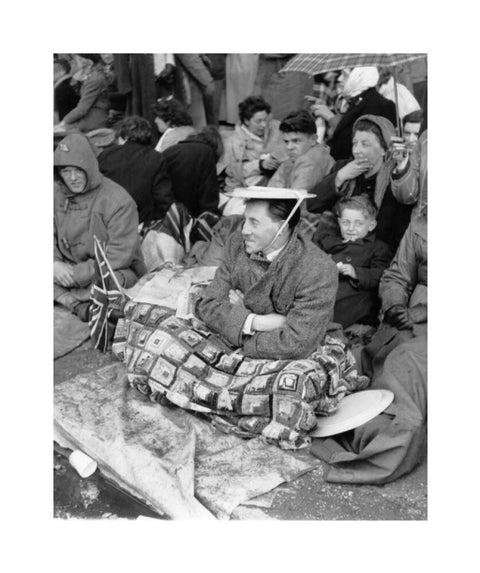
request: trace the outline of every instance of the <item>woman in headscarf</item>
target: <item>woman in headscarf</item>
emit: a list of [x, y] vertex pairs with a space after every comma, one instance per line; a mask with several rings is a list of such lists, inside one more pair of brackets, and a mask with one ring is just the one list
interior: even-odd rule
[[[332, 157], [336, 160], [346, 159], [351, 156], [352, 129], [355, 122], [360, 116], [368, 114], [387, 118], [396, 127], [396, 107], [394, 103], [383, 96], [376, 89], [379, 78], [379, 73], [376, 67], [359, 67], [353, 69], [346, 79], [342, 89], [342, 94], [346, 107], [345, 111], [339, 120], [328, 143]], [[322, 117], [329, 123], [334, 123], [339, 119], [324, 105], [315, 105], [311, 107], [314, 115]], [[342, 74], [347, 77], [347, 71]]]
[[337, 225], [330, 211], [336, 202], [342, 197], [348, 197], [365, 194], [378, 209], [376, 233], [377, 238], [390, 246], [392, 253], [395, 251], [409, 223], [413, 206], [417, 200], [417, 195], [412, 194], [406, 187], [397, 187], [392, 190], [391, 179], [393, 170], [396, 164], [389, 150], [391, 139], [396, 133], [392, 124], [387, 118], [366, 114], [357, 119], [353, 126], [353, 137], [350, 146], [350, 158], [337, 161], [328, 175], [309, 191], [317, 196], [306, 201], [309, 212], [326, 214], [318, 224], [323, 225], [330, 224]]

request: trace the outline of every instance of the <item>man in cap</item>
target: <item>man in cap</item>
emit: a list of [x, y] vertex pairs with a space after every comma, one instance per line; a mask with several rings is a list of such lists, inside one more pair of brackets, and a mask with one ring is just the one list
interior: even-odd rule
[[234, 190], [230, 195], [246, 199], [243, 228], [232, 233], [226, 243], [223, 258], [212, 282], [207, 288], [196, 309], [197, 315], [211, 328], [219, 333], [231, 344], [242, 349], [244, 355], [256, 358], [291, 359], [308, 357], [322, 342], [333, 310], [338, 283], [338, 273], [334, 262], [310, 241], [297, 232], [296, 227], [300, 218], [300, 204], [309, 194], [304, 191], [258, 187]]

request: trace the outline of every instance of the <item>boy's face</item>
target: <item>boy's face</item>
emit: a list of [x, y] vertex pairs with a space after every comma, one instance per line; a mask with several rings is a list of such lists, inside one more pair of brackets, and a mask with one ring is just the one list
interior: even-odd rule
[[421, 126], [421, 123], [406, 122], [403, 128], [403, 137], [405, 141], [414, 143], [418, 140]]
[[374, 219], [366, 217], [362, 211], [345, 208], [342, 212], [338, 220], [342, 237], [345, 241], [354, 241], [363, 238], [376, 227], [376, 222]]
[[288, 157], [293, 161], [294, 161], [300, 156], [307, 152], [310, 148], [316, 144], [317, 140], [316, 134], [307, 134], [298, 132], [283, 133], [283, 141], [286, 147]]

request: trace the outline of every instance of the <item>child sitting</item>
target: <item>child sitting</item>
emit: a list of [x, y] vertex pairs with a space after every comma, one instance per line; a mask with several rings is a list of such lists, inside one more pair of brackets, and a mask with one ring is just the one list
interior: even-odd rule
[[337, 266], [339, 273], [339, 285], [337, 293], [333, 320], [339, 323], [345, 328], [353, 324], [378, 325], [379, 300], [378, 295], [378, 286], [382, 274], [391, 261], [391, 253], [387, 244], [375, 239], [374, 230], [376, 226], [376, 208], [365, 195], [342, 199], [335, 205], [334, 212], [337, 217], [339, 229], [333, 229], [319, 225], [312, 239], [322, 250], [331, 255]]

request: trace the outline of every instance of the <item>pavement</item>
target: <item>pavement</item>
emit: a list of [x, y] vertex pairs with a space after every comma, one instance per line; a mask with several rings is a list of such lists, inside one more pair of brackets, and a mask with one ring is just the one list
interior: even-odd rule
[[[390, 484], [378, 486], [371, 485], [329, 484], [324, 481], [323, 473], [328, 465], [322, 465], [291, 482], [282, 484], [269, 493], [237, 508], [232, 516], [232, 520], [272, 519], [277, 520], [427, 520], [427, 463], [425, 459], [414, 471]], [[69, 452], [55, 445], [54, 452], [54, 518], [71, 519], [136, 519], [140, 517], [159, 518], [153, 511], [106, 480], [98, 471], [88, 478], [82, 479], [70, 465], [68, 461]], [[115, 360], [110, 353], [103, 354], [91, 348], [88, 341], [72, 352], [56, 360], [54, 364], [54, 380], [59, 381], [106, 366]]]

